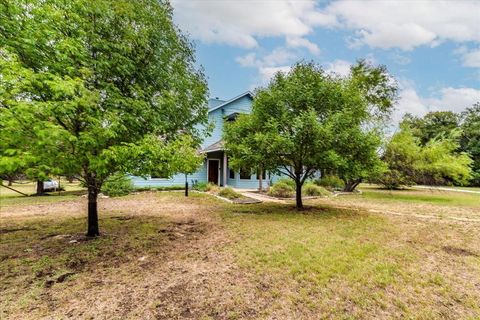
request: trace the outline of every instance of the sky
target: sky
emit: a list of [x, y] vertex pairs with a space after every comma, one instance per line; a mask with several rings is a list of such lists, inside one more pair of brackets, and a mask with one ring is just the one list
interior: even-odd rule
[[407, 112], [420, 116], [430, 111], [449, 110], [459, 112], [480, 100], [480, 0], [434, 1], [395, 0], [383, 1], [365, 1], [263, 0], [172, 0], [175, 22], [195, 44], [197, 61], [203, 68], [209, 84], [210, 96], [229, 99], [248, 90], [265, 85], [276, 71], [288, 71], [291, 65], [298, 61], [313, 61], [322, 65], [325, 70], [340, 75], [348, 74], [349, 66], [359, 59], [366, 59], [377, 65], [382, 63], [396, 79], [399, 87], [399, 98], [392, 121], [396, 122]]

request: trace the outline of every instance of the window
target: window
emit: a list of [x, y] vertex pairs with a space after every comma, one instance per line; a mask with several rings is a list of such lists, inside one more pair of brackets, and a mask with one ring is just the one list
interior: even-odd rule
[[[262, 173], [262, 179], [265, 180], [266, 178], [266, 173], [264, 170]], [[260, 170], [257, 170], [256, 177], [257, 180], [259, 180], [260, 172]]]
[[251, 176], [251, 172], [250, 170], [242, 169], [240, 171], [240, 179], [246, 179], [250, 180]]
[[151, 173], [150, 179], [168, 179], [171, 177], [160, 175], [162, 174], [154, 173], [152, 175]]
[[229, 172], [229, 178], [231, 179], [235, 179], [235, 171], [232, 169], [230, 169]]

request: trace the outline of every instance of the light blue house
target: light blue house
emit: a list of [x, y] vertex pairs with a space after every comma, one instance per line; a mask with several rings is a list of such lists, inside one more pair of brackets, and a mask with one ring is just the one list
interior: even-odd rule
[[[247, 188], [251, 189], [259, 187], [259, 178], [257, 173], [238, 171], [233, 170], [228, 167], [228, 155], [224, 151], [222, 139], [223, 127], [225, 122], [234, 120], [237, 114], [247, 114], [251, 112], [253, 97], [252, 92], [246, 92], [227, 101], [217, 99], [209, 99], [208, 104], [209, 109], [208, 114], [208, 121], [214, 124], [214, 128], [210, 136], [205, 138], [201, 147], [201, 152], [206, 155], [205, 159], [203, 163], [196, 172], [187, 176], [187, 180], [190, 185], [200, 182], [210, 182], [222, 186], [228, 186], [236, 188]], [[185, 174], [178, 174], [171, 177], [151, 177], [147, 178], [139, 177], [132, 177], [135, 187], [156, 187], [181, 186], [185, 184]], [[264, 188], [266, 185], [279, 177], [273, 176], [263, 173], [262, 179]]]

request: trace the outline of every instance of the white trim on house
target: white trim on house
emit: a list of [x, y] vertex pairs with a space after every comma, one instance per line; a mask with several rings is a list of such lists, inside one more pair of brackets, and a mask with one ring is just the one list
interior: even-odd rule
[[253, 99], [253, 95], [251, 91], [247, 91], [229, 100], [224, 102], [225, 103], [219, 104], [218, 106], [211, 108], [213, 109], [208, 110], [209, 113], [218, 109], [236, 100], [248, 95], [249, 96]]

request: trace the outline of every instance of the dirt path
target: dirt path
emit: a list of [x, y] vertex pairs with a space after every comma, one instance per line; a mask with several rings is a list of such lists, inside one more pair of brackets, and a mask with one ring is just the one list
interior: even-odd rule
[[262, 202], [283, 203], [287, 204], [287, 201], [283, 199], [278, 199], [260, 194], [256, 192], [248, 191], [240, 189], [235, 189], [235, 191], [247, 197], [249, 197], [258, 200]]

